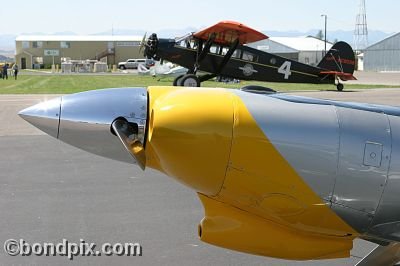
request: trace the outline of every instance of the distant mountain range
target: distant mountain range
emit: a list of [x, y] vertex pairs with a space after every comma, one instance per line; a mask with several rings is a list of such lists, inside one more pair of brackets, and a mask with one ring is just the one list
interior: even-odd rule
[[[305, 32], [295, 31], [275, 31], [263, 30], [262, 32], [271, 37], [285, 37], [310, 36], [316, 36], [319, 30], [316, 29]], [[328, 31], [328, 40], [332, 42], [336, 40], [345, 41], [351, 44], [353, 43], [353, 31], [347, 31], [340, 30], [336, 31]], [[196, 28], [191, 27], [184, 29], [167, 29], [156, 32], [159, 37], [183, 36], [191, 32], [195, 32], [200, 30]], [[116, 29], [113, 31], [111, 30], [94, 34], [92, 35], [130, 35], [143, 36], [147, 31], [142, 30]], [[395, 34], [376, 30], [369, 30], [369, 43], [372, 44], [382, 40], [390, 35]], [[147, 32], [147, 36], [152, 33]]]
[[[12, 62], [14, 59], [10, 57], [6, 56], [0, 54], [0, 62]], [[0, 52], [1, 54], [1, 50]]]
[[[0, 33], [0, 54], [8, 56], [13, 55], [15, 50], [15, 40], [17, 35], [6, 34], [2, 36]], [[306, 32], [294, 31], [270, 31], [268, 30], [262, 31], [267, 35], [271, 37], [286, 37], [307, 36], [311, 35], [316, 36], [319, 30], [314, 29]], [[352, 44], [353, 40], [353, 31], [345, 31], [340, 30], [336, 31], [328, 31], [328, 40], [332, 42], [336, 40], [341, 40]], [[197, 28], [190, 27], [182, 29], [167, 29], [158, 31], [157, 33], [159, 37], [172, 37], [183, 36], [188, 33], [197, 31]], [[117, 29], [96, 33], [90, 35], [128, 35], [143, 36], [147, 31], [143, 30]], [[393, 34], [376, 30], [369, 30], [369, 43], [373, 44]], [[62, 32], [51, 33], [50, 35], [79, 35], [73, 32], [66, 31]], [[48, 33], [36, 32], [34, 33], [23, 33], [19, 35], [49, 35]], [[147, 32], [147, 35], [151, 34], [151, 32]]]

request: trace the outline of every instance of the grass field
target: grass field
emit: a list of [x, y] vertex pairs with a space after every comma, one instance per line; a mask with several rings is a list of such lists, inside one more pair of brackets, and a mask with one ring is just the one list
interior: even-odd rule
[[[11, 78], [7, 80], [0, 80], [0, 94], [65, 94], [83, 91], [105, 88], [128, 87], [145, 87], [154, 85], [169, 86], [173, 83], [173, 78], [166, 78], [162, 79], [146, 76], [130, 75], [125, 75], [23, 75], [19, 76], [17, 81]], [[280, 91], [313, 90], [336, 90], [335, 86], [331, 85], [298, 84], [270, 83], [244, 81], [238, 84], [228, 84], [212, 81], [203, 82], [201, 86], [208, 87], [240, 88], [247, 85], [254, 84], [265, 86]], [[374, 85], [346, 85], [344, 90], [363, 89], [382, 87], [388, 88], [392, 86]]]

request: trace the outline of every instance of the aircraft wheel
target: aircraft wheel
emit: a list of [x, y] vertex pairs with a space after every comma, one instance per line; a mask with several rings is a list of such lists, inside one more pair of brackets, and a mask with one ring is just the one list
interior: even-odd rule
[[339, 91], [343, 91], [344, 87], [344, 85], [340, 83], [338, 84], [337, 85], [337, 90]]
[[200, 81], [198, 77], [196, 75], [192, 74], [186, 74], [188, 75], [184, 75], [178, 82], [178, 85], [186, 87], [200, 87]]
[[179, 83], [180, 79], [185, 75], [181, 75], [177, 77], [176, 77], [173, 82], [173, 86], [179, 86], [180, 81]]

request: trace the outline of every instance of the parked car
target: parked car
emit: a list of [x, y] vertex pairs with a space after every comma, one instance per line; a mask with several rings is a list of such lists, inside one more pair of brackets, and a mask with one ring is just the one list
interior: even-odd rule
[[125, 62], [119, 62], [118, 64], [118, 68], [122, 70], [129, 69], [137, 69], [139, 64], [144, 64], [146, 63], [146, 59], [129, 59]]

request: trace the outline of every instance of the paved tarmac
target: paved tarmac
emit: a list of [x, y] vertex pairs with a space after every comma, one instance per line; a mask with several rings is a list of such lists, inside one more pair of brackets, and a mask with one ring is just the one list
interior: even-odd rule
[[[318, 261], [314, 262], [296, 262], [253, 256], [208, 245], [198, 240], [197, 233], [197, 225], [203, 216], [203, 209], [195, 193], [163, 175], [151, 170], [143, 172], [137, 167], [95, 156], [60, 142], [44, 134], [16, 116], [17, 111], [43, 100], [51, 98], [55, 95], [1, 95], [0, 100], [0, 217], [0, 246], [7, 239], [25, 239], [28, 243], [61, 242], [64, 238], [71, 242], [79, 243], [80, 239], [100, 245], [107, 242], [112, 243], [139, 242], [143, 248], [143, 255], [139, 257], [111, 256], [91, 257], [75, 257], [72, 262], [68, 258], [59, 256], [42, 257], [34, 256], [26, 257], [18, 256], [14, 257], [7, 255], [0, 247], [0, 265], [171, 265], [324, 265], [353, 265], [376, 245], [360, 240], [355, 241], [352, 257], [348, 259]], [[294, 93], [306, 96], [396, 105], [400, 105], [400, 89], [385, 89], [351, 92], [310, 92]]]
[[357, 71], [353, 74], [357, 79], [358, 80], [350, 81], [349, 81], [345, 83], [354, 84], [368, 84], [366, 85], [376, 84], [394, 86], [399, 86], [400, 84], [400, 72], [373, 72]]

